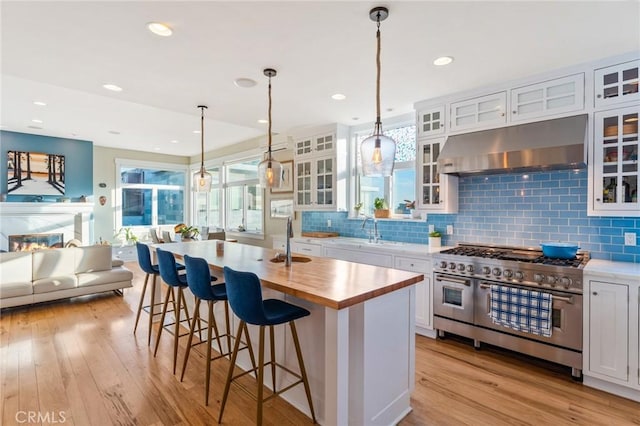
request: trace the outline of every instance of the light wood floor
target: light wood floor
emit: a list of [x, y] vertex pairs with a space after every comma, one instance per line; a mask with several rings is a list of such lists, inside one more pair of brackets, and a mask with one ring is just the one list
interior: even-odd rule
[[[194, 351], [183, 383], [171, 373], [172, 361], [171, 338], [163, 339], [156, 359], [146, 342], [146, 314], [142, 315], [138, 335], [131, 334], [143, 276], [134, 264], [127, 264], [135, 273], [134, 288], [126, 291], [124, 298], [107, 293], [26, 307], [2, 310], [0, 321], [0, 368], [2, 404], [0, 408], [0, 425], [59, 423], [81, 425], [207, 425], [216, 424], [228, 360], [218, 360], [213, 363], [210, 405], [204, 406], [204, 359], [201, 348]], [[454, 339], [434, 340], [417, 336], [416, 388], [412, 398], [413, 410], [400, 425], [555, 425], [572, 424], [595, 425], [640, 425], [640, 404], [591, 389], [572, 381], [567, 368], [517, 356], [497, 349], [474, 350], [468, 342]], [[225, 424], [236, 425], [252, 424], [255, 417], [255, 403], [246, 393], [233, 386], [224, 417]], [[266, 404], [264, 425], [292, 425], [311, 424], [310, 420], [278, 397]], [[24, 422], [29, 412], [39, 412], [43, 422]], [[255, 381], [247, 377], [244, 384], [250, 389]], [[180, 367], [183, 349], [177, 362]]]

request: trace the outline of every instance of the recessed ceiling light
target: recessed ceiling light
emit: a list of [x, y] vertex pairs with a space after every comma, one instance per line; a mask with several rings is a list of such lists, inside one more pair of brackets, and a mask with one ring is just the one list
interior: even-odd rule
[[344, 100], [346, 99], [346, 95], [340, 93], [336, 93], [331, 96], [332, 99], [340, 101], [340, 100]]
[[42, 124], [43, 122], [42, 120], [38, 119], [32, 119], [31, 121], [35, 123]]
[[123, 90], [122, 88], [114, 84], [108, 83], [106, 84], [104, 84], [103, 87], [104, 88], [111, 91], [119, 92]]
[[153, 33], [159, 36], [167, 37], [172, 35], [172, 30], [168, 25], [158, 22], [150, 22], [147, 24], [147, 28]]
[[43, 129], [42, 127], [38, 126], [28, 125], [30, 126], [26, 126], [31, 129], [35, 129], [39, 130]]
[[238, 87], [244, 88], [248, 88], [256, 86], [257, 82], [255, 80], [248, 78], [238, 78], [234, 80], [234, 84]]
[[177, 140], [172, 140], [170, 141], [172, 144], [176, 144], [180, 142]]
[[192, 133], [196, 134], [200, 134], [202, 132], [199, 130], [193, 130]]
[[267, 124], [268, 122], [268, 120], [264, 119], [258, 119], [257, 122], [261, 124]]
[[155, 147], [154, 148], [155, 151], [160, 151], [161, 149], [161, 148], [157, 146]]
[[46, 106], [47, 104], [45, 102], [39, 101], [34, 101], [33, 104], [39, 106]]
[[454, 58], [449, 56], [443, 56], [436, 58], [433, 62], [433, 64], [437, 66], [442, 66], [447, 65], [453, 62]]
[[109, 130], [109, 133], [114, 135], [118, 135], [122, 133], [121, 132], [114, 130]]

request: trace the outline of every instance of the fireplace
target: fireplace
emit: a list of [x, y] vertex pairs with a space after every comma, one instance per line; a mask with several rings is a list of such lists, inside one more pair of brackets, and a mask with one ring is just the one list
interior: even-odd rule
[[33, 251], [37, 250], [64, 247], [64, 233], [43, 233], [41, 234], [31, 234], [9, 235], [8, 239], [9, 243], [9, 251], [15, 252], [18, 251]]

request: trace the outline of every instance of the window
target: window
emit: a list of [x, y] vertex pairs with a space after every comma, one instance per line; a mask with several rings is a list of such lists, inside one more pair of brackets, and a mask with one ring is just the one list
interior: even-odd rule
[[186, 174], [184, 169], [172, 169], [168, 166], [153, 164], [122, 164], [116, 164], [119, 176], [117, 197], [118, 201], [117, 218], [116, 222], [118, 227], [152, 226], [175, 224], [184, 222], [185, 198], [185, 186]]
[[415, 169], [416, 151], [416, 125], [405, 125], [384, 130], [385, 134], [397, 142], [393, 176], [388, 178], [376, 177], [365, 177], [361, 175], [360, 144], [365, 138], [369, 137], [371, 133], [356, 133], [355, 137], [356, 141], [356, 171], [356, 202], [362, 202], [361, 212], [368, 215], [373, 213], [373, 202], [376, 197], [384, 198], [388, 204], [392, 214], [405, 214], [409, 212], [405, 204], [406, 200], [412, 201], [416, 200], [415, 191], [416, 173]]
[[221, 167], [214, 167], [206, 169], [212, 176], [212, 188], [210, 193], [193, 193], [193, 199], [194, 223], [198, 226], [208, 226], [212, 229], [219, 228], [224, 228], [223, 223], [223, 219], [222, 188], [220, 174], [221, 176]]
[[255, 158], [229, 164], [225, 166], [226, 204], [226, 229], [230, 231], [238, 231], [259, 234], [263, 234], [263, 192], [258, 180], [258, 168], [259, 158]]

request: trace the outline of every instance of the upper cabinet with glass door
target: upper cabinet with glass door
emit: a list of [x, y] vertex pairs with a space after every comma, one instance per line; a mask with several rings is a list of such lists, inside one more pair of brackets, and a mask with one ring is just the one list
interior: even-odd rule
[[416, 159], [418, 172], [417, 186], [418, 196], [418, 209], [436, 211], [442, 213], [457, 213], [458, 209], [458, 196], [457, 192], [458, 184], [458, 177], [451, 175], [441, 174], [438, 169], [437, 161], [442, 148], [445, 142], [445, 138], [435, 138], [433, 139], [422, 139], [418, 140], [417, 145], [418, 150]]
[[565, 77], [550, 80], [538, 83], [515, 88], [510, 90], [511, 100], [511, 121], [514, 122], [528, 120], [551, 115], [556, 115], [576, 111], [584, 110], [584, 74], [580, 73]]
[[593, 161], [594, 172], [593, 193], [593, 204], [592, 208], [595, 214], [640, 216], [640, 203], [638, 199], [638, 183], [640, 179], [640, 170], [638, 162], [640, 147], [638, 140], [638, 118], [640, 114], [640, 106], [636, 106], [594, 113], [595, 126], [594, 130]]
[[636, 60], [602, 68], [596, 69], [594, 73], [594, 85], [595, 97], [594, 102], [596, 109], [633, 101], [637, 102], [640, 101], [640, 96], [638, 88], [639, 78], [640, 60]]
[[445, 106], [443, 105], [438, 107], [426, 109], [427, 110], [418, 111], [417, 116], [417, 136], [418, 138], [444, 134], [445, 129]]
[[498, 126], [506, 123], [506, 90], [501, 92], [456, 102], [450, 104], [450, 131], [455, 132], [465, 130], [478, 129]]

